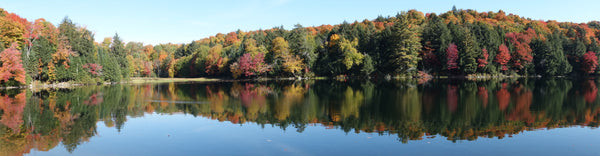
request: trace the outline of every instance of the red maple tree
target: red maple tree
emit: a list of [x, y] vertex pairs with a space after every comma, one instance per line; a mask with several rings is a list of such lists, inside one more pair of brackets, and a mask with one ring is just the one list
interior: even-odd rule
[[482, 58], [477, 59], [478, 65], [479, 68], [483, 68], [484, 67], [488, 64], [487, 60], [489, 56], [488, 51], [487, 53], [487, 49], [483, 48], [485, 49], [482, 49], [482, 54], [483, 52]]
[[582, 70], [587, 73], [593, 73], [598, 65], [598, 59], [595, 52], [589, 51], [588, 52], [584, 54], [581, 58], [582, 66]]
[[246, 77], [248, 77], [256, 74], [260, 74], [266, 72], [266, 65], [264, 61], [264, 53], [260, 53], [256, 54], [253, 58], [250, 53], [246, 53], [240, 58], [239, 63], [239, 67]]
[[501, 70], [504, 71], [508, 70], [507, 66], [506, 65], [509, 61], [511, 57], [509, 53], [508, 47], [504, 44], [503, 44], [499, 46], [499, 48], [498, 53], [495, 58], [495, 62], [496, 62], [502, 66]]
[[533, 61], [532, 50], [530, 46], [529, 45], [531, 41], [531, 40], [535, 35], [535, 31], [530, 28], [525, 31], [526, 32], [520, 33], [512, 32], [506, 34], [506, 39], [514, 48], [514, 52], [511, 58], [512, 65], [515, 69], [519, 70], [524, 69], [526, 65], [531, 63]]
[[4, 81], [5, 83], [12, 79], [23, 84], [25, 84], [25, 70], [24, 70], [21, 58], [21, 52], [16, 49], [18, 45], [14, 43], [9, 47], [11, 48], [6, 49], [0, 53], [0, 61], [2, 62], [2, 66], [0, 68], [0, 80]]
[[458, 56], [458, 51], [457, 46], [453, 43], [451, 43], [448, 47], [446, 51], [447, 55], [447, 65], [448, 70], [453, 70], [458, 69], [458, 62], [457, 64]]
[[102, 75], [102, 68], [104, 68], [100, 65], [93, 63], [90, 63], [86, 64], [82, 66], [84, 69], [88, 69], [88, 73], [89, 72], [93, 75], [98, 76]]

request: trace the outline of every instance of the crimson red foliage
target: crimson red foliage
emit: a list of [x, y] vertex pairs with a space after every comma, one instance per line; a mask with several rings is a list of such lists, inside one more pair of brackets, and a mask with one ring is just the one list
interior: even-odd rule
[[446, 51], [447, 55], [447, 65], [448, 70], [453, 70], [458, 69], [458, 62], [457, 64], [458, 56], [458, 51], [457, 46], [453, 43], [451, 43], [448, 47]]
[[510, 94], [507, 89], [506, 87], [506, 83], [504, 83], [502, 89], [499, 90], [496, 94], [496, 98], [498, 99], [498, 103], [500, 110], [504, 111], [508, 106], [510, 101]]
[[588, 52], [584, 54], [581, 58], [582, 64], [582, 70], [586, 72], [587, 73], [593, 73], [598, 65], [598, 59], [595, 52], [589, 51]]
[[506, 39], [514, 48], [514, 52], [512, 57], [512, 65], [515, 69], [519, 70], [524, 69], [526, 65], [531, 63], [533, 61], [532, 50], [529, 45], [531, 41], [531, 39], [535, 36], [535, 32], [533, 29], [529, 28], [528, 30], [523, 33], [518, 33], [514, 32], [508, 33], [506, 35]]
[[495, 62], [499, 63], [501, 66], [502, 67], [501, 70], [505, 71], [509, 69], [506, 66], [511, 57], [509, 53], [508, 47], [504, 44], [503, 44], [499, 46], [499, 51], [495, 58]]
[[481, 68], [485, 67], [488, 63], [487, 60], [489, 56], [488, 51], [487, 53], [487, 49], [483, 48], [485, 49], [482, 49], [482, 54], [483, 52], [482, 58], [477, 59], [478, 63], [478, 67]]
[[266, 65], [264, 61], [264, 53], [260, 53], [256, 54], [253, 58], [250, 53], [246, 53], [240, 58], [239, 63], [240, 69], [242, 70], [246, 77], [252, 76], [252, 75], [256, 74], [260, 74], [264, 72], [264, 66]]
[[82, 66], [84, 69], [88, 69], [88, 73], [89, 71], [92, 75], [99, 76], [103, 73], [101, 73], [103, 67], [100, 65], [93, 63], [90, 63], [86, 64]]

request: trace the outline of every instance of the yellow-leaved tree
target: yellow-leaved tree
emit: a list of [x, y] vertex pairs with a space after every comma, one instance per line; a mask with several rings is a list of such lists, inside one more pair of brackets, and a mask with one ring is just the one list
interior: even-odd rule
[[276, 64], [281, 63], [284, 72], [297, 76], [305, 67], [305, 65], [303, 61], [299, 56], [292, 54], [291, 53], [289, 49], [289, 43], [282, 37], [278, 37], [273, 40], [272, 45], [272, 50], [275, 61]]
[[353, 65], [359, 65], [362, 63], [365, 56], [354, 47], [358, 46], [358, 39], [356, 38], [351, 42], [345, 39], [342, 39], [339, 44], [341, 52], [342, 52], [344, 57], [343, 62], [346, 67], [347, 70], [351, 69]]

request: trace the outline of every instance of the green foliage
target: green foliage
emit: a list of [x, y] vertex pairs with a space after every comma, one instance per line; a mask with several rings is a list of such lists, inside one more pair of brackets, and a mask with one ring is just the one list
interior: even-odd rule
[[375, 70], [375, 67], [372, 59], [369, 55], [365, 55], [362, 65], [361, 71], [360, 69], [362, 75], [368, 76], [372, 74]]
[[94, 37], [92, 32], [82, 27], [80, 27], [73, 23], [69, 18], [65, 17], [61, 23], [58, 28], [60, 33], [59, 37], [67, 40], [71, 47], [71, 51], [76, 52], [80, 57], [85, 58], [85, 62], [93, 62], [93, 57], [95, 53], [94, 41]]
[[290, 45], [290, 49], [291, 49], [293, 54], [298, 55], [303, 59], [305, 63], [308, 67], [312, 67], [317, 59], [317, 55], [315, 51], [317, 47], [317, 43], [316, 43], [313, 35], [309, 34], [309, 32], [299, 24], [298, 23], [292, 31], [291, 29], [289, 40]]
[[[258, 54], [264, 54], [265, 73], [259, 75], [281, 77], [308, 75], [315, 76], [336, 76], [395, 75], [414, 76], [418, 72], [441, 76], [449, 75], [494, 74], [501, 72], [505, 74], [517, 73], [523, 75], [536, 74], [548, 76], [567, 75], [586, 75], [596, 72], [592, 55], [582, 58], [589, 50], [593, 54], [600, 53], [598, 34], [600, 25], [597, 21], [583, 24], [549, 21], [536, 21], [503, 12], [478, 12], [474, 10], [455, 9], [441, 14], [430, 13], [426, 15], [415, 10], [400, 13], [394, 16], [380, 16], [373, 20], [346, 22], [336, 25], [326, 25], [307, 27], [298, 24], [288, 31], [281, 26], [270, 29], [244, 32], [239, 30], [225, 34], [220, 34], [183, 44], [170, 44], [147, 45], [137, 42], [124, 43], [118, 34], [106, 38], [100, 43], [94, 43], [94, 34], [89, 30], [76, 24], [66, 17], [55, 29], [51, 23], [40, 20], [42, 28], [31, 32], [40, 31], [40, 35], [27, 34], [24, 29], [29, 28], [28, 21], [13, 14], [3, 13], [0, 19], [0, 46], [1, 51], [14, 41], [19, 45], [17, 49], [27, 49], [22, 55], [23, 63], [27, 76], [34, 80], [51, 83], [69, 81], [80, 82], [117, 81], [126, 80], [130, 77], [152, 76], [167, 77], [202, 77], [209, 76], [226, 77], [241, 73], [239, 69], [250, 69], [242, 66], [238, 60], [247, 53], [251, 59]], [[82, 66], [89, 63], [104, 65], [105, 74], [95, 76], [83, 71]], [[450, 43], [456, 43], [456, 53], [446, 54]]]
[[122, 78], [126, 80], [129, 78], [130, 72], [128, 60], [126, 59], [127, 53], [125, 50], [124, 44], [116, 32], [110, 47], [110, 53], [114, 55], [118, 65], [120, 69], [120, 73], [118, 73]]
[[562, 40], [558, 34], [552, 35], [547, 35], [548, 40], [536, 40], [532, 41], [532, 49], [534, 49], [535, 58], [534, 61], [535, 66], [535, 70], [539, 72], [539, 74], [549, 76], [564, 75], [569, 73], [572, 71], [572, 67], [569, 63], [565, 56], [562, 45]]
[[439, 17], [434, 13], [430, 15], [430, 19], [428, 23], [424, 26], [423, 30], [421, 43], [424, 49], [424, 51], [430, 49], [432, 50], [438, 60], [437, 66], [429, 67], [438, 72], [443, 69], [447, 69], [447, 67], [441, 65], [445, 65], [446, 59], [446, 50], [451, 42], [452, 40], [452, 36], [450, 31], [440, 17]]
[[476, 72], [477, 68], [478, 63], [477, 65], [476, 59], [480, 54], [481, 52], [478, 44], [475, 40], [475, 39], [470, 32], [469, 29], [465, 29], [463, 33], [458, 37], [462, 42], [459, 47], [459, 65], [463, 72], [467, 74], [471, 74]]
[[101, 58], [102, 61], [104, 80], [108, 82], [120, 82], [122, 79], [122, 72], [120, 67], [118, 63], [113, 55], [109, 53], [104, 53]]
[[418, 25], [410, 25], [408, 17], [406, 13], [402, 13], [397, 23], [394, 23], [394, 27], [392, 29], [392, 39], [391, 37], [392, 44], [389, 48], [391, 49], [389, 56], [388, 64], [391, 71], [395, 73], [402, 74], [409, 73], [407, 74], [412, 74], [416, 73], [417, 62], [420, 60], [418, 54], [422, 47], [420, 41]]
[[349, 41], [345, 39], [342, 39], [339, 44], [340, 49], [344, 57], [343, 59], [343, 63], [348, 71], [349, 70], [354, 66], [359, 66], [363, 61], [364, 57], [365, 56], [356, 50], [358, 49], [354, 48], [358, 45], [358, 39], [355, 38], [352, 42]]

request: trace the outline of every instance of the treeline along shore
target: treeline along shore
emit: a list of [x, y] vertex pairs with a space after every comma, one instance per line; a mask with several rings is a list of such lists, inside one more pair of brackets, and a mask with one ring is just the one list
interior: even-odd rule
[[101, 42], [95, 42], [93, 32], [73, 22], [67, 17], [56, 26], [42, 18], [31, 21], [0, 8], [0, 83], [4, 86], [17, 86], [31, 84], [57, 84], [61, 83], [94, 84], [130, 81], [132, 77], [163, 78], [209, 78], [232, 79], [280, 78], [294, 77], [298, 78], [333, 77], [342, 78], [447, 77], [562, 76], [588, 76], [597, 74], [600, 28], [600, 22], [578, 23], [536, 20], [502, 12], [482, 12], [454, 8], [446, 13], [424, 13], [414, 10], [399, 13], [394, 16], [379, 16], [372, 20], [346, 22], [336, 25], [326, 25], [305, 27], [299, 24], [288, 30], [281, 26], [266, 30], [244, 31], [239, 30], [196, 40], [189, 43], [177, 44], [170, 43], [154, 45], [144, 44], [140, 42], [124, 42], [118, 34], [106, 38]]

